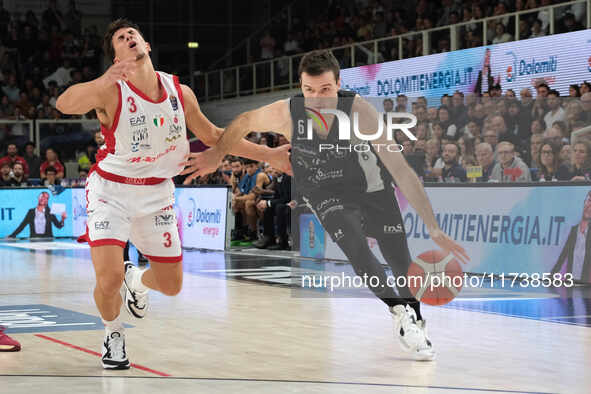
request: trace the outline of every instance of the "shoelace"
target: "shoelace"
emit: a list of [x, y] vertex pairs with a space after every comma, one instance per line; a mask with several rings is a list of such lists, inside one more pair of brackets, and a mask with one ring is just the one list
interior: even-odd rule
[[109, 338], [109, 344], [108, 349], [110, 353], [112, 358], [119, 359], [124, 359], [125, 357], [124, 342], [123, 337], [117, 337], [115, 338]]

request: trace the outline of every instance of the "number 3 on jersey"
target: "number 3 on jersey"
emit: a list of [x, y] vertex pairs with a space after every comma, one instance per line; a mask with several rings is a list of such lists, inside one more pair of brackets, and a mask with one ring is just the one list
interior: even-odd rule
[[129, 109], [130, 113], [135, 113], [137, 110], [137, 108], [133, 97], [129, 97], [128, 96], [127, 101], [129, 104]]
[[170, 232], [165, 232], [163, 235], [163, 236], [165, 239], [163, 246], [167, 248], [171, 247], [172, 243], [171, 236]]

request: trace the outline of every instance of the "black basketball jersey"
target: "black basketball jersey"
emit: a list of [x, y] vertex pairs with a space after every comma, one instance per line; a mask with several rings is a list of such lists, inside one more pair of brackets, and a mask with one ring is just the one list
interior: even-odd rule
[[[336, 117], [328, 134], [325, 139], [318, 136], [314, 131], [308, 139], [307, 127], [310, 110], [305, 107], [304, 97], [301, 93], [290, 98], [290, 109], [292, 120], [291, 161], [296, 189], [299, 194], [307, 195], [316, 192], [329, 192], [333, 194], [373, 192], [383, 190], [385, 186], [391, 183], [392, 179], [368, 141], [359, 140], [351, 131], [351, 140], [339, 140], [338, 123]], [[352, 123], [351, 111], [356, 92], [340, 90], [338, 94], [338, 102], [337, 109], [349, 115]], [[340, 149], [320, 149], [321, 144], [327, 145], [338, 146]], [[352, 146], [362, 144], [368, 145], [356, 149]]]

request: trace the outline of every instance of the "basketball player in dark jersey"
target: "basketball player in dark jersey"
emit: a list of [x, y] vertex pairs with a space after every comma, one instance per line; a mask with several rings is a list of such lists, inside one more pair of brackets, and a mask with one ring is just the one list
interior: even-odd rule
[[357, 275], [379, 278], [379, 285], [370, 288], [376, 296], [389, 306], [395, 323], [395, 333], [403, 349], [409, 351], [416, 360], [432, 360], [436, 356], [431, 342], [427, 337], [425, 323], [420, 311], [420, 304], [413, 296], [407, 286], [398, 287], [398, 296], [388, 284], [385, 270], [370, 250], [366, 240], [367, 235], [376, 238], [385, 259], [396, 277], [406, 275], [411, 262], [402, 218], [392, 185], [394, 181], [422, 218], [434, 242], [444, 250], [452, 253], [464, 263], [468, 258], [464, 249], [447, 236], [439, 227], [422, 184], [401, 153], [376, 148], [377, 144], [390, 145], [385, 133], [359, 152], [347, 149], [322, 151], [319, 147], [354, 142], [356, 136], [347, 141], [337, 140], [338, 121], [325, 115], [326, 124], [322, 127], [315, 127], [311, 137], [305, 136], [306, 111], [315, 108], [337, 108], [347, 114], [358, 112], [360, 133], [368, 135], [375, 134], [381, 118], [373, 106], [353, 92], [340, 90], [339, 64], [330, 51], [320, 50], [309, 53], [302, 58], [299, 69], [302, 94], [239, 115], [224, 132], [213, 149], [197, 154], [191, 154], [185, 172], [194, 177], [214, 171], [226, 153], [249, 132], [273, 130], [287, 137], [291, 143], [291, 161], [296, 189], [330, 235], [343, 251], [351, 263]]

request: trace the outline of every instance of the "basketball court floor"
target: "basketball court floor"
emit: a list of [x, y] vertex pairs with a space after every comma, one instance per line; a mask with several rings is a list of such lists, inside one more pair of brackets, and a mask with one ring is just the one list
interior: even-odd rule
[[412, 361], [398, 348], [389, 311], [365, 289], [357, 292], [301, 289], [301, 275], [352, 271], [348, 264], [300, 259], [287, 252], [266, 253], [256, 250], [224, 252], [184, 251], [184, 290], [173, 298], [151, 293], [151, 310], [145, 320], [133, 320], [122, 310], [127, 324], [127, 350], [134, 367], [127, 371], [103, 371], [99, 356], [104, 331], [92, 298], [94, 276], [87, 247], [64, 241], [50, 243], [38, 242], [0, 243], [0, 323], [24, 348], [18, 353], [0, 353], [0, 393], [156, 393], [199, 392], [282, 393], [286, 392], [323, 393], [413, 393], [492, 392], [591, 393], [591, 289], [583, 287], [555, 290], [497, 283], [463, 289], [458, 298], [444, 307], [425, 306], [423, 312], [438, 354], [435, 362]]

